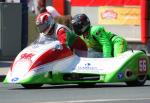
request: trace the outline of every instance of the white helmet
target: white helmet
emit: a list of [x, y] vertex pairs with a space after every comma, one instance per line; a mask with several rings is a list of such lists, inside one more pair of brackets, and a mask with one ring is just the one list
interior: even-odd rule
[[54, 28], [53, 27], [55, 24], [55, 22], [53, 18], [50, 14], [51, 13], [46, 12], [39, 14], [36, 18], [36, 26], [37, 26], [40, 33], [43, 33], [47, 35], [49, 32], [50, 31], [52, 31], [50, 30]]
[[49, 12], [53, 17], [60, 16], [61, 16], [55, 8], [51, 6], [47, 6], [46, 8], [47, 12]]

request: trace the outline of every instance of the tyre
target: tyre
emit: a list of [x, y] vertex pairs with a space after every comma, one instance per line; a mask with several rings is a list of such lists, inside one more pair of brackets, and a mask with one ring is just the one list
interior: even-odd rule
[[43, 84], [21, 84], [24, 88], [29, 89], [36, 89], [40, 88]]
[[95, 87], [96, 84], [94, 83], [88, 83], [84, 84], [78, 84], [79, 87]]
[[145, 75], [139, 75], [136, 80], [132, 81], [128, 81], [125, 83], [129, 86], [143, 86], [145, 83], [147, 79], [147, 76]]

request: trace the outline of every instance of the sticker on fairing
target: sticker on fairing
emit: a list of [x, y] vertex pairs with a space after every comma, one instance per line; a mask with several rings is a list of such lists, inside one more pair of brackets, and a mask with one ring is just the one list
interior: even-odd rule
[[118, 79], [122, 79], [124, 76], [124, 74], [122, 73], [118, 73], [118, 76], [117, 74]]
[[13, 82], [15, 82], [19, 80], [19, 78], [17, 77], [15, 77], [10, 80]]
[[145, 59], [140, 59], [139, 62], [139, 73], [143, 73], [147, 72], [147, 60]]

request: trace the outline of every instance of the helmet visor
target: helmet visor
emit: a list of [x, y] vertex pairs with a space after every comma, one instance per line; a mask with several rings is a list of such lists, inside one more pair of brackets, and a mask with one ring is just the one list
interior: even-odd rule
[[39, 25], [38, 26], [40, 34], [41, 33], [45, 31], [49, 28], [50, 25], [48, 23], [44, 23]]
[[74, 24], [72, 25], [73, 27], [74, 32], [78, 35], [82, 35], [81, 26], [82, 25]]

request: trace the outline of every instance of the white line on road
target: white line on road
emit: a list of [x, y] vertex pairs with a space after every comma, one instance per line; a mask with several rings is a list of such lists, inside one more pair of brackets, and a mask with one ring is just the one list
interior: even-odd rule
[[104, 102], [117, 101], [132, 101], [145, 100], [150, 100], [150, 98], [126, 98], [124, 99], [103, 99], [89, 100], [81, 100], [67, 101], [60, 101], [46, 102], [39, 102], [42, 103], [84, 103], [87, 102], [85, 103], [98, 102]]

